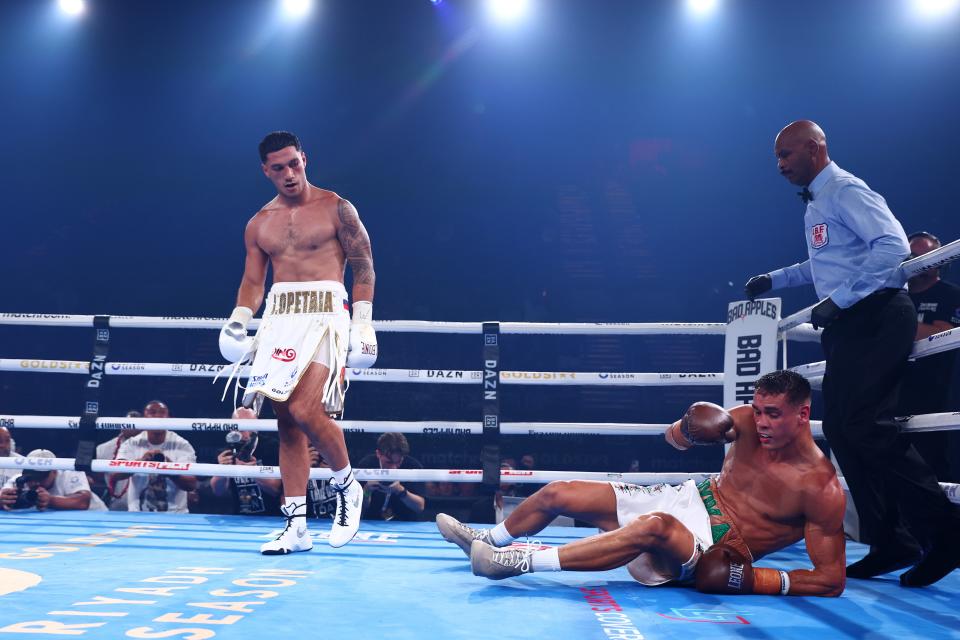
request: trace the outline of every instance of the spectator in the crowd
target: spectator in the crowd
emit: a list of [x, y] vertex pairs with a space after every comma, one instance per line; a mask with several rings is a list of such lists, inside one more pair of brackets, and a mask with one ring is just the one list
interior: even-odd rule
[[[130, 480], [127, 496], [128, 511], [155, 511], [188, 513], [188, 493], [197, 487], [197, 477], [189, 475], [135, 474]], [[117, 454], [117, 459], [161, 462], [196, 463], [196, 454], [191, 444], [174, 432], [160, 429], [146, 431], [125, 441]], [[171, 415], [168, 408], [162, 401], [154, 400], [146, 405], [143, 413], [145, 418], [167, 418]], [[131, 474], [118, 474], [120, 480]]]
[[[522, 483], [515, 486], [516, 496], [526, 497], [530, 496], [543, 486], [542, 484], [526, 483]], [[530, 453], [526, 453], [521, 456], [517, 469], [521, 471], [532, 471], [536, 470], [536, 459], [534, 455]]]
[[478, 487], [480, 486], [480, 483], [470, 482], [466, 482], [462, 483], [456, 483], [455, 487], [456, 491], [455, 495], [462, 498], [473, 498], [479, 495]]
[[15, 444], [9, 430], [5, 427], [0, 427], [0, 457], [9, 457], [15, 455]]
[[[331, 485], [331, 479], [314, 479], [310, 478], [307, 482], [307, 508], [308, 516], [320, 519], [328, 519], [333, 517], [336, 510], [337, 493]], [[331, 468], [316, 449], [311, 444], [308, 448], [311, 468]]]
[[[26, 469], [19, 475], [9, 480], [0, 492], [0, 505], [6, 510], [11, 510], [35, 508], [40, 511], [48, 510], [107, 510], [101, 499], [91, 492], [85, 473], [68, 470], [40, 470]], [[56, 458], [55, 453], [45, 449], [37, 449], [29, 453], [29, 458]]]
[[[245, 515], [279, 515], [279, 497], [283, 491], [280, 478], [212, 476], [210, 480], [210, 485], [213, 495], [219, 498], [229, 497], [232, 504], [231, 513]], [[259, 439], [257, 431], [231, 431], [226, 438], [228, 445], [217, 457], [218, 464], [225, 465], [258, 466], [262, 464], [255, 455]], [[256, 413], [248, 408], [240, 407], [233, 414], [233, 419], [257, 419]]]
[[[118, 479], [118, 474], [112, 474], [90, 473], [91, 490], [97, 495], [101, 495], [110, 510], [127, 511], [127, 500], [126, 495], [129, 485], [129, 477]], [[102, 460], [112, 460], [117, 459], [121, 445], [127, 440], [141, 433], [139, 429], [133, 428], [121, 429], [118, 435], [98, 445], [96, 449], [95, 459]], [[131, 418], [143, 417], [142, 413], [135, 410], [127, 411], [126, 417]]]
[[[425, 491], [421, 483], [402, 483], [398, 481], [371, 482], [365, 484], [365, 504], [362, 513], [362, 519], [385, 520], [403, 520], [412, 521], [419, 520], [426, 506]], [[422, 463], [409, 456], [410, 448], [406, 437], [401, 433], [384, 433], [378, 439], [375, 453], [367, 456], [360, 460], [357, 467], [363, 469], [423, 469]]]
[[[918, 359], [909, 364], [900, 397], [898, 415], [914, 415], [950, 411], [951, 382], [957, 353], [955, 349]], [[923, 271], [908, 281], [908, 292], [918, 312], [917, 341], [960, 325], [960, 286], [941, 280], [940, 268]], [[956, 470], [951, 474], [949, 455], [951, 431], [908, 434], [910, 439], [920, 454], [932, 468], [941, 482], [952, 482], [958, 480]], [[923, 255], [940, 247], [940, 242], [932, 233], [921, 231], [909, 235], [911, 257]]]
[[[500, 487], [493, 495], [493, 503], [494, 517], [497, 522], [503, 522], [504, 515], [503, 512], [503, 497], [514, 498], [517, 496], [517, 485], [509, 482], [503, 482], [501, 477]], [[500, 471], [513, 471], [513, 467], [505, 462], [500, 462]]]
[[455, 484], [450, 482], [432, 482], [425, 482], [425, 491], [427, 496], [434, 497], [439, 497], [446, 498], [453, 497], [458, 494]]
[[[0, 427], [0, 457], [10, 457], [15, 455], [14, 442], [12, 437], [8, 429], [4, 427]], [[0, 487], [3, 487], [9, 479], [17, 475], [17, 471], [10, 469], [4, 469], [0, 468]]]
[[535, 455], [528, 453], [521, 455], [519, 470], [531, 470], [531, 471], [536, 469], [536, 464]]

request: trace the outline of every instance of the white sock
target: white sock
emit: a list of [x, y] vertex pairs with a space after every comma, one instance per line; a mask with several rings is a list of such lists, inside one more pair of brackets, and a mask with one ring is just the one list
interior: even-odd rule
[[305, 496], [299, 496], [297, 497], [287, 497], [284, 502], [285, 511], [292, 515], [306, 515], [306, 511], [307, 501]]
[[490, 538], [494, 545], [495, 546], [500, 547], [507, 546], [516, 539], [507, 530], [504, 523], [502, 521], [489, 531]]
[[548, 549], [533, 551], [531, 558], [532, 572], [553, 571], [561, 571], [559, 556], [559, 547], [554, 547]]
[[349, 464], [342, 469], [333, 472], [333, 482], [337, 485], [341, 487], [348, 483], [352, 472], [352, 466]]

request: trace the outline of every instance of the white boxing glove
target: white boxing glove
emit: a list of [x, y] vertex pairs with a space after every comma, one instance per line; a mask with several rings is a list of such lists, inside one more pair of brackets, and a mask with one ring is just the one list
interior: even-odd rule
[[349, 349], [347, 359], [347, 366], [351, 368], [369, 368], [375, 363], [377, 356], [377, 340], [375, 331], [372, 325], [372, 303], [367, 301], [358, 301], [353, 304], [353, 312], [349, 338]]
[[253, 310], [240, 306], [235, 308], [227, 322], [221, 330], [219, 336], [219, 346], [222, 356], [228, 361], [232, 363], [245, 361], [253, 349], [254, 337], [247, 335], [247, 327], [253, 315]]

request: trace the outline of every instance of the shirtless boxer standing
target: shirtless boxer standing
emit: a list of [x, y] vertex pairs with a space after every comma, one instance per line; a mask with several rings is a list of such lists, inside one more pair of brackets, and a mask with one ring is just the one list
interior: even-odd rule
[[[371, 323], [375, 278], [370, 240], [354, 206], [337, 194], [311, 185], [304, 176], [307, 158], [297, 137], [285, 131], [268, 134], [259, 145], [263, 172], [279, 193], [248, 221], [245, 232], [246, 262], [235, 308], [220, 334], [220, 351], [226, 359], [236, 364], [252, 358], [252, 367], [243, 400], [245, 406], [255, 405], [263, 397], [271, 399], [278, 422], [280, 471], [284, 489], [286, 526], [277, 538], [262, 545], [261, 553], [271, 555], [310, 550], [313, 544], [306, 525], [306, 488], [310, 466], [308, 446], [311, 442], [333, 469], [332, 485], [337, 493], [337, 504], [328, 544], [340, 548], [353, 538], [359, 527], [363, 490], [353, 476], [342, 431], [330, 416], [342, 411], [345, 390], [344, 367], [371, 367], [377, 356], [377, 340]], [[255, 337], [247, 336], [247, 325], [263, 301], [268, 263], [273, 269], [273, 284], [267, 296], [262, 321]], [[351, 322], [347, 295], [343, 283], [346, 262], [353, 273], [353, 313]]]
[[[752, 406], [739, 406], [728, 411], [709, 403], [696, 403], [664, 433], [668, 442], [680, 450], [696, 445], [733, 443], [724, 459], [721, 473], [696, 486], [692, 479], [677, 487], [579, 481], [552, 482], [522, 503], [504, 522], [489, 530], [475, 530], [442, 513], [436, 522], [443, 536], [469, 553], [474, 574], [499, 579], [534, 571], [599, 571], [626, 565], [632, 577], [648, 587], [673, 581], [682, 585], [694, 582], [699, 590], [714, 593], [745, 593], [840, 596], [845, 584], [844, 495], [833, 467], [815, 444], [810, 431], [810, 385], [803, 377], [791, 371], [777, 371], [758, 379]], [[514, 538], [539, 532], [559, 514], [590, 522], [605, 532], [555, 548], [532, 551], [526, 548], [496, 549], [510, 544]], [[753, 561], [804, 538], [814, 569], [785, 571], [752, 567]]]

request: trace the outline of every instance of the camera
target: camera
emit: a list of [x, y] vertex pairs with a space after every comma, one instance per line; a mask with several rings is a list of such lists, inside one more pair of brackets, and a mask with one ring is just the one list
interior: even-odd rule
[[163, 453], [158, 452], [153, 455], [150, 459], [151, 461], [156, 462], [165, 462], [166, 458]]
[[245, 442], [240, 431], [235, 430], [227, 433], [225, 438], [227, 446], [229, 444], [234, 459], [244, 462], [248, 462], [255, 459], [253, 455], [255, 449], [258, 443], [258, 436], [257, 432], [251, 432], [249, 437]]
[[26, 488], [26, 483], [30, 479], [22, 475], [15, 479], [15, 485], [17, 493], [16, 501], [11, 507], [11, 509], [26, 509], [35, 506], [37, 502], [38, 496], [36, 489]]

